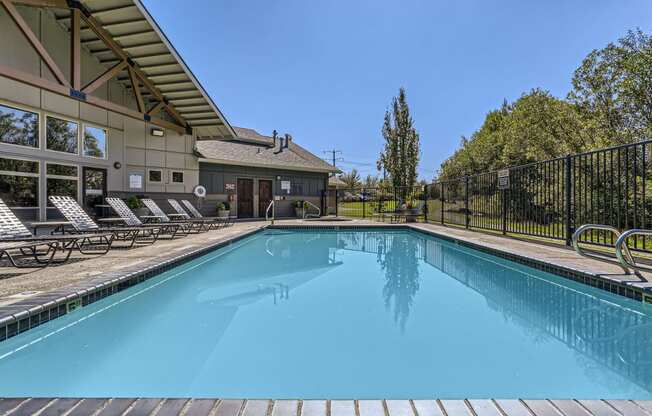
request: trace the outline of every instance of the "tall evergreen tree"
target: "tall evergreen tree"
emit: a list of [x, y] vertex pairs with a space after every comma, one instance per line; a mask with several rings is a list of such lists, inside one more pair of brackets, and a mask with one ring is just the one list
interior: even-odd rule
[[398, 187], [409, 187], [414, 185], [417, 179], [417, 167], [420, 155], [419, 144], [419, 135], [414, 127], [406, 97], [405, 89], [401, 86], [398, 97], [393, 97], [391, 107], [385, 113], [382, 134], [385, 140], [385, 145], [377, 163], [378, 170], [385, 169], [393, 186]]

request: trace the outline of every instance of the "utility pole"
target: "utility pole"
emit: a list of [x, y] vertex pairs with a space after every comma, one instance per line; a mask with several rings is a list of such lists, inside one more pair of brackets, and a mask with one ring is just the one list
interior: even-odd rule
[[342, 151], [333, 149], [334, 150], [324, 150], [323, 153], [327, 154], [331, 154], [332, 158], [332, 163], [333, 167], [336, 167], [336, 162], [339, 161], [344, 160], [340, 157], [337, 157], [338, 154], [342, 154]]

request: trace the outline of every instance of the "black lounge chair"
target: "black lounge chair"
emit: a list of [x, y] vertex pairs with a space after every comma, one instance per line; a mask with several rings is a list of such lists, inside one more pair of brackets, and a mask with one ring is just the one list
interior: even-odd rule
[[198, 217], [191, 215], [174, 199], [168, 199], [168, 202], [173, 209], [179, 214], [184, 216], [187, 221], [192, 221], [202, 223], [206, 226], [209, 231], [212, 228], [219, 228], [221, 225], [221, 223], [213, 218], [208, 218], [202, 216]]
[[[0, 242], [0, 261], [6, 256], [13, 267], [18, 268], [47, 267], [52, 261], [54, 256], [59, 249], [60, 244], [55, 241], [41, 240], [43, 241], [37, 241], [23, 242], [19, 241], [9, 242]], [[18, 261], [17, 257], [31, 257], [36, 261], [36, 265], [22, 261]], [[68, 260], [71, 250], [69, 250], [67, 255], [63, 261]], [[39, 247], [45, 248], [45, 252], [39, 251]]]
[[[153, 215], [159, 218], [162, 223], [170, 223], [181, 224], [183, 230], [187, 233], [197, 233], [210, 230], [205, 221], [192, 221], [186, 213], [185, 215], [181, 213], [167, 215], [152, 199], [142, 199], [141, 202], [151, 211]], [[174, 216], [174, 221], [169, 217]]]
[[[6, 250], [16, 249], [16, 243], [23, 243], [23, 246], [35, 243], [39, 246], [48, 247], [46, 255], [50, 255], [50, 248], [66, 252], [65, 258], [53, 260], [54, 252], [46, 263], [48, 264], [52, 261], [59, 263], [67, 261], [71, 254], [72, 250], [76, 249], [83, 254], [104, 254], [110, 250], [112, 243], [114, 237], [110, 234], [102, 233], [78, 235], [59, 235], [37, 236], [33, 235], [7, 205], [0, 198], [0, 243], [12, 243], [13, 245]], [[18, 249], [25, 255], [29, 255], [35, 258], [37, 262], [42, 263], [38, 256], [43, 256], [42, 252], [37, 254], [35, 246], [32, 251], [25, 247]], [[19, 267], [12, 259], [10, 252], [3, 252], [7, 255], [14, 266]]]
[[[147, 225], [142, 222], [125, 203], [122, 199], [118, 198], [109, 197], [104, 199], [124, 222], [127, 225], [133, 227], [151, 227], [152, 225]], [[160, 227], [160, 231], [159, 236], [169, 236], [172, 240], [177, 236], [185, 236], [188, 234], [181, 230], [181, 224], [169, 223], [165, 224], [161, 224], [157, 224], [156, 227]]]
[[104, 232], [113, 234], [114, 240], [123, 241], [127, 244], [122, 248], [130, 248], [137, 244], [152, 244], [156, 242], [161, 231], [161, 227], [156, 225], [135, 227], [133, 226], [123, 226], [117, 227], [113, 226], [105, 227], [101, 227], [96, 223], [90, 217], [77, 202], [75, 199], [67, 196], [50, 196], [49, 199], [71, 224], [77, 233], [83, 234]]
[[228, 226], [232, 224], [232, 220], [230, 216], [226, 217], [204, 217], [201, 213], [190, 201], [186, 200], [182, 200], [181, 202], [185, 207], [186, 209], [194, 218], [203, 219], [211, 221], [211, 224], [217, 227], [224, 227]]

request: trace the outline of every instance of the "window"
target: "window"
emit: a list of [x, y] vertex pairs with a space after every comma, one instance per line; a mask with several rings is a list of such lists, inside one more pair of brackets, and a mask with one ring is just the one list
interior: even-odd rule
[[47, 120], [46, 149], [62, 152], [76, 154], [78, 153], [78, 123], [66, 120], [59, 119], [48, 115]]
[[39, 114], [21, 110], [2, 105], [0, 105], [0, 142], [2, 143], [39, 148]]
[[184, 181], [184, 176], [183, 172], [173, 171], [172, 174], [172, 183], [183, 183]]
[[[53, 206], [49, 200], [49, 196], [69, 196], [77, 200], [78, 196], [78, 166], [48, 163], [46, 169], [46, 189], [47, 203], [48, 207]], [[48, 217], [51, 217], [50, 212], [48, 212]]]
[[150, 170], [148, 174], [148, 178], [149, 182], [162, 182], [162, 171], [160, 170]]
[[101, 128], [89, 126], [85, 126], [84, 130], [83, 149], [83, 155], [88, 157], [103, 158], [107, 158], [107, 131]]
[[39, 170], [39, 162], [15, 159], [0, 158], [0, 197], [9, 207], [34, 208], [38, 208]]

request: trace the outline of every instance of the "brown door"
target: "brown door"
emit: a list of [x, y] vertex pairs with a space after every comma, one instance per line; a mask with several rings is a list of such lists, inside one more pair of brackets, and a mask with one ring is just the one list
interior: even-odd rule
[[253, 179], [237, 179], [237, 214], [238, 218], [253, 218]]
[[268, 206], [272, 200], [273, 197], [272, 192], [272, 180], [259, 180], [259, 198], [258, 217], [265, 217], [265, 213]]

